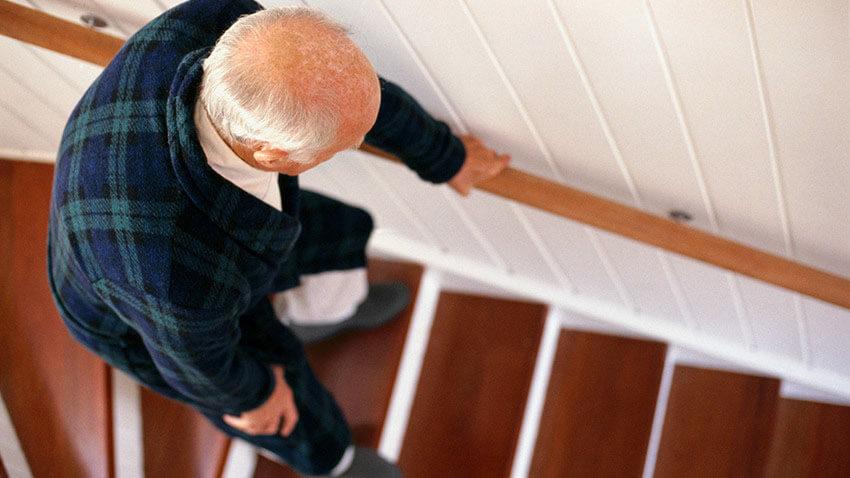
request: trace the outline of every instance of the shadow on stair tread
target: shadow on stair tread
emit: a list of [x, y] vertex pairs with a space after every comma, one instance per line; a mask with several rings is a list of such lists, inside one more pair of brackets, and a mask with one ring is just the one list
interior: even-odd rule
[[[417, 264], [370, 258], [368, 266], [369, 282], [402, 281], [410, 288], [411, 302], [396, 320], [377, 329], [352, 332], [309, 346], [307, 352], [309, 361], [319, 379], [335, 397], [351, 426], [354, 441], [360, 445], [377, 448], [391, 396], [423, 269]], [[255, 478], [298, 476], [290, 470], [279, 464], [260, 456], [255, 474]]]
[[665, 359], [666, 346], [662, 343], [584, 332], [561, 330], [548, 386], [531, 468], [531, 476], [540, 477], [585, 476], [640, 476], [643, 468]]

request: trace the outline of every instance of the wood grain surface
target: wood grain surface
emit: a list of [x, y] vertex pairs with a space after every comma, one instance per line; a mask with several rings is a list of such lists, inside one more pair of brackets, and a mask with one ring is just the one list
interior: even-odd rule
[[761, 476], [765, 468], [772, 435], [778, 397], [779, 380], [683, 366], [677, 366], [675, 370], [660, 445], [655, 474], [657, 478], [674, 477]]
[[560, 336], [549, 384], [531, 468], [531, 477], [602, 476], [640, 477], [643, 469], [665, 357], [665, 344], [582, 332], [563, 331]]
[[210, 423], [202, 414], [183, 404], [169, 399], [142, 387], [141, 400], [143, 424], [144, 475], [149, 478], [167, 478], [176, 476], [202, 478], [216, 478], [227, 453], [229, 438]]
[[8, 408], [24, 452], [34, 476], [56, 477], [73, 476], [104, 477], [113, 475], [110, 400], [110, 373], [107, 365], [72, 339], [56, 310], [47, 282], [46, 246], [48, 211], [53, 171], [52, 165], [22, 162], [0, 161], [0, 245], [0, 330], [0, 391]]
[[546, 308], [542, 305], [443, 292], [440, 298], [400, 457], [400, 467], [407, 477], [494, 477], [509, 476], [543, 327]]
[[772, 439], [772, 444], [765, 476], [774, 477], [814, 477], [834, 478], [850, 476], [850, 407], [786, 399], [781, 399], [778, 406], [777, 417]]

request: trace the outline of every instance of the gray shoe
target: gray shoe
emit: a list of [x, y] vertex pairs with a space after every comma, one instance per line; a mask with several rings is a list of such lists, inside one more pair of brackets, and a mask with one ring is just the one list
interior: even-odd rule
[[369, 329], [377, 327], [395, 318], [407, 305], [410, 299], [410, 292], [407, 286], [400, 282], [391, 282], [387, 283], [370, 284], [366, 299], [358, 307], [355, 313], [349, 318], [338, 323], [327, 325], [306, 325], [288, 324], [289, 329], [304, 343], [308, 344], [326, 340], [347, 331], [357, 329]]
[[339, 475], [339, 478], [402, 478], [402, 474], [399, 468], [394, 464], [384, 459], [373, 450], [368, 448], [356, 447], [354, 457], [351, 466], [346, 472]]

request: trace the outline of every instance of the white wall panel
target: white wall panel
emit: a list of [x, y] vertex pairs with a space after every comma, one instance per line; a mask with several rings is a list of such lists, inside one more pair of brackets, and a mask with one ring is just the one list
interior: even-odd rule
[[62, 81], [46, 63], [41, 61], [28, 49], [18, 41], [0, 36], [0, 48], [3, 52], [2, 60], [0, 60], [0, 69], [15, 80], [18, 85], [10, 85], [5, 91], [25, 90], [36, 95], [61, 119], [65, 120], [83, 93], [79, 88]]
[[605, 232], [599, 231], [599, 240], [606, 250], [607, 254], [633, 300], [635, 309], [640, 312], [655, 316], [660, 318], [687, 324], [689, 322], [683, 316], [657, 254], [653, 249], [630, 240]]
[[577, 293], [605, 301], [626, 305], [620, 296], [616, 287], [611, 278], [607, 273], [604, 265], [589, 239], [584, 226], [529, 207], [522, 207], [524, 212], [534, 226], [560, 266], [574, 286]]
[[794, 359], [803, 360], [802, 347], [795, 310], [794, 295], [788, 291], [739, 275], [738, 280], [752, 331], [753, 344], [757, 350], [768, 351]]
[[684, 3], [671, 0], [653, 0], [651, 4], [663, 43], [669, 59], [673, 78], [681, 96], [683, 110], [693, 139], [698, 161], [704, 173], [708, 194], [717, 216], [720, 231], [755, 246], [780, 254], [784, 252], [783, 238], [768, 154], [767, 134], [763, 122], [754, 66], [751, 56], [745, 8], [740, 0], [701, 0]]
[[556, 0], [562, 20], [575, 42], [578, 54], [585, 66], [627, 165], [646, 207], [653, 212], [664, 214], [671, 209], [686, 209], [694, 215], [696, 225], [705, 228], [709, 225], [697, 184], [689, 163], [688, 154], [657, 55], [647, 17], [640, 2], [623, 0], [584, 2], [569, 0]]
[[517, 3], [510, 0], [468, 0], [469, 7], [528, 111], [533, 124], [539, 131], [544, 143], [548, 147], [567, 183], [613, 199], [631, 204], [633, 199], [612, 153], [580, 77], [557, 28], [555, 18], [544, 0], [525, 2], [521, 10], [522, 21], [517, 21]]
[[387, 2], [388, 7], [410, 39], [439, 84], [445, 88], [446, 94], [471, 131], [499, 150], [509, 152], [513, 157], [515, 166], [536, 174], [546, 176], [550, 175], [549, 168], [540, 158], [540, 152], [505, 88], [466, 16], [456, 0], [437, 0], [435, 1], [411, 3]]
[[102, 71], [101, 67], [40, 48], [26, 45], [26, 49], [40, 62], [53, 71], [53, 76], [58, 81], [66, 84], [69, 88], [78, 90], [80, 97], [86, 89], [90, 86]]
[[452, 199], [446, 194], [455, 196], [454, 202], [460, 207], [464, 207], [464, 199], [447, 186], [439, 187], [423, 181], [411, 171], [403, 166], [377, 158], [371, 158], [375, 168], [405, 202], [411, 207], [424, 223], [440, 240], [445, 246], [445, 251], [493, 265], [500, 264], [488, 254], [487, 247], [494, 247], [491, 240], [485, 247], [471, 232], [451, 203]]
[[746, 344], [746, 336], [742, 330], [742, 325], [729, 290], [729, 284], [724, 271], [675, 254], [668, 254], [670, 263], [680, 283], [691, 314], [700, 330], [710, 335], [741, 344]]
[[788, 200], [789, 215], [796, 251], [799, 258], [844, 276], [850, 276], [850, 196], [847, 192], [850, 179], [850, 68], [850, 23], [848, 19], [849, 3], [843, 0], [826, 0], [818, 2], [801, 2], [790, 0], [754, 1], [753, 15], [777, 139], [777, 154]]
[[850, 354], [848, 354], [848, 344], [850, 344], [850, 311], [823, 302], [808, 298], [804, 298], [803, 303], [808, 319], [813, 367], [825, 368], [846, 375], [850, 372]]
[[518, 221], [508, 202], [503, 199], [475, 190], [462, 201], [465, 208], [487, 238], [497, 244], [501, 257], [505, 262], [508, 270], [543, 282], [557, 284], [558, 280], [542, 257], [529, 236]]

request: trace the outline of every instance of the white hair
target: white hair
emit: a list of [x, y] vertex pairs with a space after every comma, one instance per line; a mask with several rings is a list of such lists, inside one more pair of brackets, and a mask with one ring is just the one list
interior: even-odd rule
[[309, 154], [333, 145], [342, 120], [339, 106], [330, 101], [308, 101], [285, 86], [284, 75], [274, 69], [278, 67], [251, 53], [258, 51], [275, 51], [273, 31], [288, 22], [308, 22], [338, 33], [344, 38], [347, 31], [317, 10], [300, 7], [285, 7], [264, 10], [242, 17], [227, 29], [217, 42], [203, 65], [203, 75], [200, 98], [211, 120], [221, 133], [236, 142], [252, 147], [264, 143], [289, 152], [293, 161], [309, 161]]

